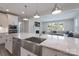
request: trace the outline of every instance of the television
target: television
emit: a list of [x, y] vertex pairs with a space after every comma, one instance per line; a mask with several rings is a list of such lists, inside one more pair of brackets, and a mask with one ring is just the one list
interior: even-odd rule
[[35, 27], [40, 27], [40, 22], [35, 22]]

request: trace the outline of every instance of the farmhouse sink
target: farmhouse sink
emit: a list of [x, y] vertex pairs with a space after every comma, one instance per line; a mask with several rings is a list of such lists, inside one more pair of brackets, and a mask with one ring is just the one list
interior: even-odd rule
[[40, 43], [44, 41], [45, 40], [47, 40], [42, 38], [36, 37], [31, 37], [24, 40], [28, 40], [36, 43]]
[[21, 41], [22, 45], [22, 47], [31, 52], [39, 56], [43, 55], [42, 54], [42, 46], [39, 44], [45, 40], [45, 39], [40, 38], [36, 37], [31, 37], [29, 38], [28, 38], [24, 40]]

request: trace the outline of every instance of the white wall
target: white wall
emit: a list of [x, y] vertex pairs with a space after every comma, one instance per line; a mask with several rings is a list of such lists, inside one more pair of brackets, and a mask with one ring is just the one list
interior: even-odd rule
[[74, 17], [74, 28], [75, 32], [78, 32], [79, 34], [79, 15], [77, 15], [75, 19]]
[[[35, 30], [40, 30], [40, 33], [42, 28], [40, 27], [35, 27], [34, 22], [40, 22], [40, 20], [38, 19], [30, 19], [29, 22], [29, 33], [35, 33], [37, 31]], [[41, 25], [40, 24], [40, 26], [41, 26]]]
[[[44, 31], [48, 32], [48, 23], [55, 22], [62, 22], [64, 25], [64, 30], [67, 31], [74, 31], [74, 20], [72, 19], [70, 19], [58, 21], [44, 22], [41, 22], [40, 20], [36, 20], [32, 19], [30, 20], [29, 21], [29, 33], [35, 33], [36, 30], [40, 30], [40, 32]], [[34, 23], [35, 21], [39, 21], [40, 22], [40, 28], [34, 27]]]
[[74, 31], [74, 20], [73, 19], [69, 19], [67, 20], [55, 21], [48, 22], [44, 22], [42, 23], [43, 29], [43, 31], [49, 32], [48, 29], [48, 24], [54, 22], [60, 22], [64, 24], [64, 31]]
[[42, 31], [49, 32], [48, 29], [48, 23], [50, 22], [42, 22]]
[[74, 32], [74, 19], [70, 19], [62, 21], [64, 22], [64, 31], [70, 31]]

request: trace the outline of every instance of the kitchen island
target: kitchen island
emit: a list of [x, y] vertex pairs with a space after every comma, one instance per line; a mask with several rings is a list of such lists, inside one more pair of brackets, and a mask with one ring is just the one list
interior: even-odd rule
[[[14, 38], [15, 38], [19, 39], [24, 40], [31, 37], [35, 37], [47, 39], [38, 45], [42, 46], [42, 55], [45, 56], [64, 56], [62, 55], [66, 56], [70, 55], [68, 56], [73, 55], [77, 55], [75, 56], [79, 55], [79, 39], [77, 38], [68, 37], [62, 36], [52, 35], [44, 34], [40, 36], [38, 34], [28, 33], [15, 33], [17, 34], [12, 34]], [[32, 53], [32, 55], [36, 55], [34, 54]], [[23, 47], [20, 48], [23, 49]], [[29, 45], [28, 44], [28, 46], [29, 46]], [[27, 53], [27, 52], [26, 51], [26, 53]], [[30, 53], [31, 53], [31, 52], [30, 51]], [[24, 54], [25, 54], [25, 53], [24, 52]], [[28, 55], [29, 55], [29, 54], [28, 53]]]

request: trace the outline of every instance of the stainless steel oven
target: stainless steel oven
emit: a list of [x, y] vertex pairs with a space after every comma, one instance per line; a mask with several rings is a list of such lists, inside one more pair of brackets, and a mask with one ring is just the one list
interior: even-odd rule
[[17, 25], [9, 25], [8, 30], [9, 34], [13, 33], [17, 33], [18, 31], [17, 29]]

